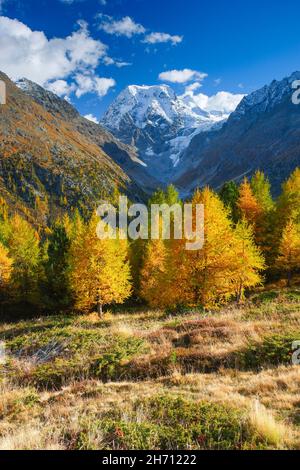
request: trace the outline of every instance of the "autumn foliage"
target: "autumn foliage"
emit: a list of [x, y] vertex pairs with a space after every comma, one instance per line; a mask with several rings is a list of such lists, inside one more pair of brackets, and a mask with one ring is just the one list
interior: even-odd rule
[[[96, 212], [85, 218], [77, 211], [60, 217], [55, 223], [43, 228], [38, 217], [36, 226], [18, 213], [12, 213], [2, 197], [0, 204], [0, 304], [18, 303], [27, 304], [38, 311], [81, 311], [88, 312], [96, 309], [101, 316], [105, 307], [126, 302], [145, 302], [152, 307], [166, 309], [184, 306], [214, 309], [231, 300], [242, 302], [249, 291], [275, 276], [285, 278], [290, 286], [295, 274], [300, 271], [300, 170], [296, 169], [283, 186], [281, 195], [276, 199], [272, 197], [270, 183], [262, 172], [257, 171], [249, 181], [246, 177], [239, 185], [235, 182], [226, 183], [219, 194], [208, 187], [196, 190], [188, 203], [204, 205], [204, 244], [198, 250], [186, 250], [186, 239], [176, 239], [171, 229], [171, 239], [146, 240], [142, 239], [133, 241], [121, 239], [118, 235], [113, 239], [100, 239], [97, 235], [97, 227], [100, 222]], [[166, 191], [160, 190], [151, 196], [149, 203], [174, 205], [183, 203], [172, 185]], [[197, 216], [194, 210], [191, 225], [196, 226]]]

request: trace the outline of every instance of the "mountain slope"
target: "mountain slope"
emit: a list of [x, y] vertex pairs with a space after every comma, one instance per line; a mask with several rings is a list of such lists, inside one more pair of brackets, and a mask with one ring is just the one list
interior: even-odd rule
[[132, 85], [125, 88], [111, 105], [102, 120], [102, 124], [123, 142], [137, 148], [139, 155], [145, 166], [145, 173], [165, 184], [171, 182], [173, 175], [181, 154], [186, 148], [195, 134], [210, 129], [217, 123], [228, 117], [218, 113], [210, 113], [201, 109], [187, 97], [177, 97], [174, 91], [168, 85], [154, 86], [140, 86]]
[[65, 100], [60, 98], [51, 92], [44, 89], [38, 85], [26, 79], [22, 79], [17, 82], [17, 86], [49, 112], [60, 117], [71, 124], [73, 128], [82, 134], [96, 145], [115, 161], [132, 180], [136, 181], [139, 187], [143, 188], [143, 191], [150, 193], [160, 185], [154, 176], [150, 177], [144, 169], [145, 165], [139, 158], [135, 148], [129, 145], [123, 143], [102, 126], [92, 122], [81, 116], [76, 109]]
[[188, 194], [196, 187], [208, 184], [214, 188], [217, 188], [230, 179], [239, 180], [245, 175], [251, 175], [257, 168], [265, 171], [272, 183], [276, 195], [282, 182], [296, 166], [300, 165], [300, 107], [292, 104], [292, 81], [300, 79], [300, 71], [295, 73], [281, 81], [274, 81], [269, 85], [245, 97], [223, 126], [217, 131], [206, 132], [195, 136], [184, 153], [177, 168], [176, 183], [183, 193]]
[[134, 154], [130, 155], [126, 148], [100, 127], [93, 124], [81, 117], [74, 108], [64, 101], [35, 85], [30, 86], [41, 93], [40, 102], [36, 95], [34, 101], [29, 94], [30, 82], [23, 82], [22, 89], [13, 84], [2, 72], [0, 78], [7, 84], [7, 104], [0, 107], [0, 192], [10, 204], [24, 212], [29, 212], [33, 218], [37, 215], [45, 220], [72, 208], [76, 207], [86, 213], [96, 206], [103, 198], [110, 198], [114, 190], [118, 186], [133, 199], [139, 199], [143, 193], [126, 173], [108, 156], [108, 151], [117, 154], [116, 160], [124, 158], [133, 164]]

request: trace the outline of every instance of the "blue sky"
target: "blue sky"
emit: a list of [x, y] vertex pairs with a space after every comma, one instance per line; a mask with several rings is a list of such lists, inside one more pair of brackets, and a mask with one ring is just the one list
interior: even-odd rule
[[91, 114], [99, 118], [117, 94], [128, 84], [144, 84], [151, 85], [165, 82], [174, 87], [175, 91], [181, 95], [190, 84], [197, 83], [197, 92], [210, 96], [222, 91], [238, 94], [248, 93], [275, 79], [280, 79], [299, 69], [300, 49], [299, 23], [300, 19], [300, 2], [295, 0], [276, 2], [269, 0], [217, 0], [213, 1], [189, 0], [0, 0], [1, 9], [0, 28], [0, 69], [13, 78], [24, 75], [70, 99], [83, 114]]

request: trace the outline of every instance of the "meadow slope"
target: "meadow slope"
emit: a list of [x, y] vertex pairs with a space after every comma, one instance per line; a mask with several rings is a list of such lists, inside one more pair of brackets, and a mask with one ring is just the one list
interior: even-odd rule
[[6, 354], [2, 357], [0, 392], [0, 449], [7, 449], [289, 449], [300, 449], [300, 366], [292, 364], [292, 342], [300, 339], [300, 290], [275, 290], [257, 292], [242, 308], [232, 305], [218, 312], [205, 313], [198, 310], [181, 312], [150, 311], [142, 308], [108, 312], [102, 321], [95, 314], [79, 316], [52, 316], [0, 325], [0, 338]]

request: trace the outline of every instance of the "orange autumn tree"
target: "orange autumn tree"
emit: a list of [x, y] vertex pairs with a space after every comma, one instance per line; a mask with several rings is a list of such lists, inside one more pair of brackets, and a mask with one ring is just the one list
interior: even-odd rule
[[239, 191], [239, 196], [237, 204], [241, 217], [246, 219], [249, 223], [255, 226], [260, 215], [262, 210], [257, 200], [252, 191], [251, 186], [247, 178], [244, 178], [244, 180], [240, 186]]
[[13, 260], [9, 257], [9, 253], [7, 248], [0, 242], [0, 292], [5, 292], [9, 284], [9, 283], [11, 276]]
[[290, 288], [293, 273], [295, 270], [300, 268], [300, 227], [297, 223], [290, 219], [283, 231], [279, 247], [279, 254], [277, 260], [277, 265], [279, 268], [287, 273], [287, 284]]
[[95, 214], [87, 224], [77, 221], [76, 226], [78, 231], [71, 241], [70, 254], [70, 282], [75, 298], [75, 307], [80, 310], [89, 311], [95, 304], [100, 317], [103, 313], [103, 306], [115, 303], [123, 303], [131, 295], [131, 282], [130, 269], [128, 259], [128, 245], [126, 240], [114, 239], [99, 239], [96, 231], [99, 219]]

